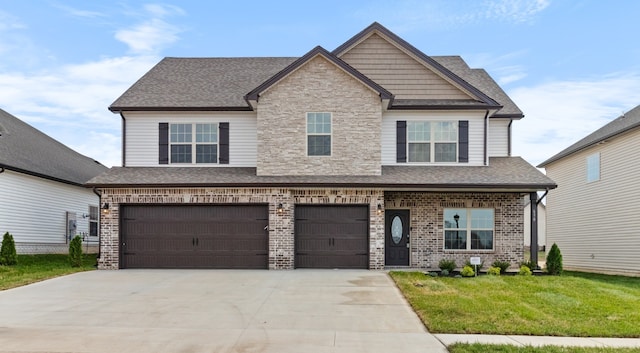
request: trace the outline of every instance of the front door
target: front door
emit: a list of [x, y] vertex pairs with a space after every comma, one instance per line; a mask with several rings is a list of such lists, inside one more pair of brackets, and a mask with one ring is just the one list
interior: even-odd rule
[[385, 265], [390, 266], [409, 266], [409, 210], [385, 210]]

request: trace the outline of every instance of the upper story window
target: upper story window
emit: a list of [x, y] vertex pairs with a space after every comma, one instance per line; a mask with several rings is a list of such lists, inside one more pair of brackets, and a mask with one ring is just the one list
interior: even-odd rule
[[592, 182], [600, 180], [600, 153], [595, 153], [587, 157], [587, 182]]
[[494, 209], [445, 209], [443, 213], [444, 219], [444, 250], [493, 250], [494, 228]]
[[204, 124], [170, 124], [169, 132], [170, 138], [170, 164], [183, 163], [187, 164], [198, 163], [218, 163], [218, 124], [212, 123]]
[[458, 162], [458, 156], [457, 149], [458, 143], [458, 133], [457, 122], [441, 122], [419, 121], [408, 121], [407, 126], [408, 162]]
[[323, 112], [311, 112], [307, 114], [307, 156], [331, 156], [331, 148], [332, 118], [331, 113]]

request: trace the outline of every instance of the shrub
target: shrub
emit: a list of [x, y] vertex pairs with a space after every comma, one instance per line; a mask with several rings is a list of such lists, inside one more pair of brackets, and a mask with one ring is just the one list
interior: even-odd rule
[[445, 269], [444, 268], [441, 272], [441, 275], [445, 277], [450, 275], [450, 274], [449, 270]]
[[523, 266], [525, 266], [531, 270], [533, 270], [535, 266], [534, 265], [532, 261], [523, 261], [525, 262], [521, 262], [520, 264], [521, 268]]
[[560, 275], [563, 270], [562, 255], [558, 246], [554, 243], [548, 253], [546, 260], [546, 269], [549, 274], [554, 275]]
[[499, 275], [503, 272], [501, 268], [499, 267], [494, 266], [490, 267], [487, 273], [489, 275], [501, 276]]
[[17, 256], [15, 244], [13, 236], [7, 232], [3, 236], [2, 244], [0, 248], [0, 265], [12, 266], [17, 264]]
[[456, 266], [455, 260], [451, 260], [444, 259], [440, 260], [439, 265], [438, 265], [441, 270], [446, 270], [449, 272], [451, 272], [455, 270]]
[[438, 273], [436, 272], [430, 272], [427, 274], [431, 277], [438, 277]]
[[532, 272], [530, 268], [525, 265], [522, 265], [519, 270], [518, 275], [525, 276], [531, 276], [532, 274]]
[[473, 277], [475, 274], [474, 269], [470, 266], [464, 266], [461, 272], [461, 275], [464, 277]]
[[72, 267], [82, 267], [82, 238], [77, 235], [71, 240], [69, 247], [69, 257], [70, 263]]
[[511, 265], [510, 262], [506, 261], [495, 260], [491, 267], [496, 267], [500, 269], [500, 274], [504, 274], [506, 271], [510, 266]]

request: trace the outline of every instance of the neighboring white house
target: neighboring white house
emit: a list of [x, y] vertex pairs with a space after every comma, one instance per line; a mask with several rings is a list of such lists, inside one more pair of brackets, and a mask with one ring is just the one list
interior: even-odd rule
[[640, 185], [638, 181], [640, 174], [640, 105], [631, 110], [539, 165], [546, 169], [547, 176], [557, 182], [558, 188], [550, 192], [547, 198], [547, 244], [557, 243], [563, 255], [564, 267], [568, 269], [596, 272], [640, 276]]
[[69, 239], [76, 235], [82, 235], [86, 246], [83, 250], [96, 251], [99, 239], [99, 213], [100, 196], [82, 185], [87, 181], [108, 169], [96, 161], [76, 152], [1, 109], [0, 111], [0, 235], [8, 232], [13, 235], [18, 253], [63, 253], [68, 251]]
[[[546, 244], [546, 206], [543, 202], [539, 202], [537, 210], [538, 220], [538, 249], [541, 251], [545, 250]], [[524, 242], [525, 248], [529, 248], [531, 244], [531, 215], [530, 204], [528, 197], [525, 197], [524, 220]]]

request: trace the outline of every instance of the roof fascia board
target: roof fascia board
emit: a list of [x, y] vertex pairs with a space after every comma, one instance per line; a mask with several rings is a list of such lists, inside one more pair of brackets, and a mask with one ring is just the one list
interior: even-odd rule
[[0, 164], [0, 168], [3, 168], [7, 170], [36, 177], [44, 179], [62, 183], [70, 185], [83, 187], [83, 184], [51, 176], [40, 173], [35, 172], [20, 168], [13, 167], [5, 164]]
[[418, 49], [377, 22], [375, 22], [341, 45], [331, 53], [339, 57], [347, 51], [366, 39], [374, 33], [380, 35], [392, 44], [424, 65], [433, 68], [434, 72], [466, 93], [491, 106], [502, 106], [494, 100], [476, 88]]
[[167, 107], [141, 107], [111, 106], [107, 109], [116, 114], [129, 111], [129, 112], [150, 111], [214, 111], [249, 111], [253, 110], [248, 106], [232, 107]]
[[351, 76], [360, 81], [380, 96], [381, 100], [386, 100], [391, 101], [394, 97], [390, 92], [367, 77], [319, 45], [273, 76], [267, 80], [243, 97], [253, 108], [259, 98], [260, 94], [272, 87], [316, 57], [320, 55]]

